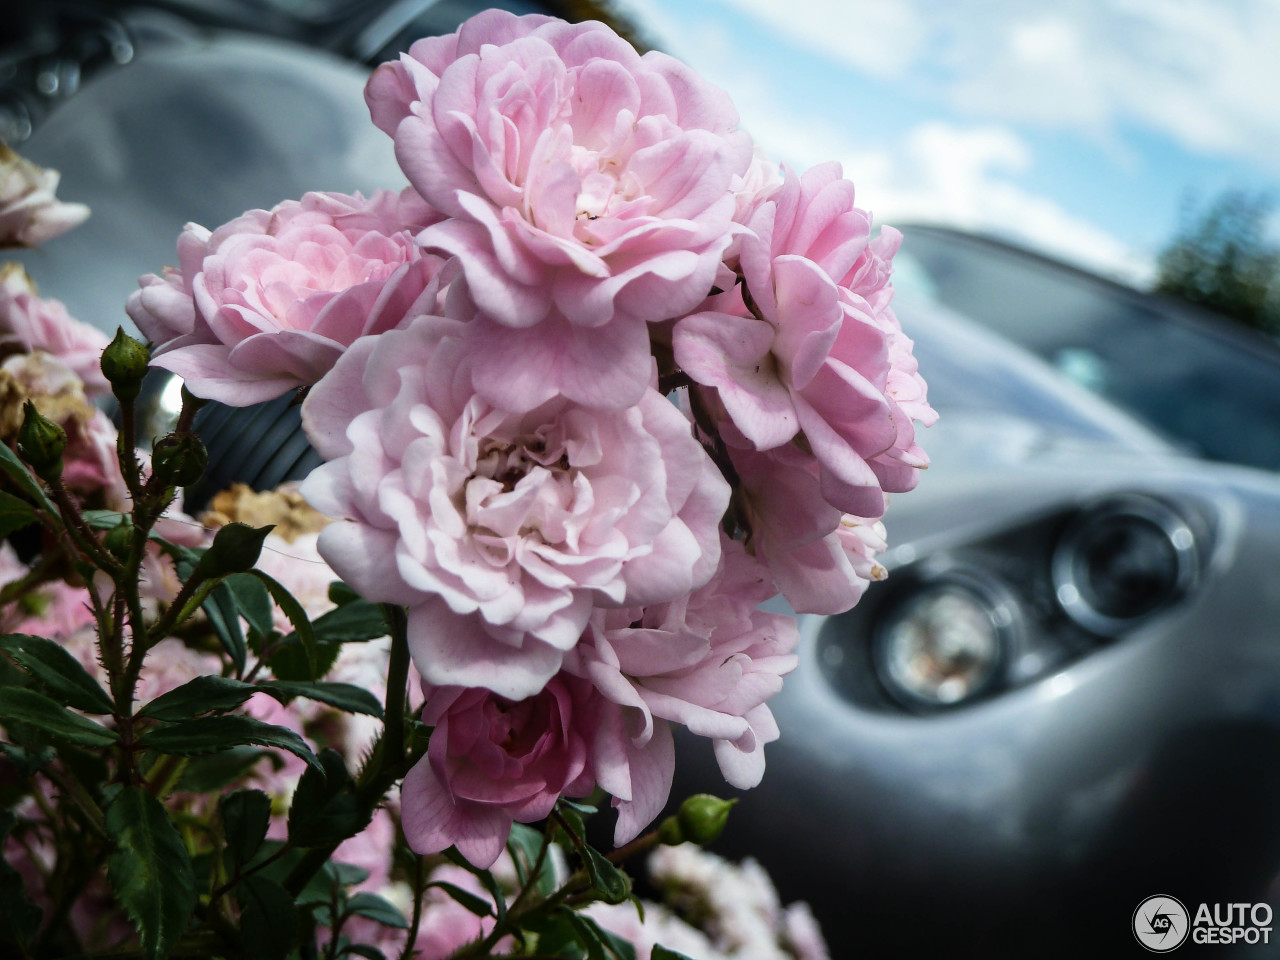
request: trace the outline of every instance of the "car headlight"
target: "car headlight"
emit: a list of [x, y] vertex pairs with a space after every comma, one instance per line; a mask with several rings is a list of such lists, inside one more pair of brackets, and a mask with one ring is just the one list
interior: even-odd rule
[[1181, 598], [1193, 587], [1200, 571], [1194, 535], [1185, 520], [1167, 505], [1148, 497], [1121, 497], [1084, 512], [1068, 526], [1052, 554], [1052, 575], [1055, 597], [1065, 613], [1082, 628], [1104, 636], [1116, 635]]
[[973, 700], [994, 687], [1001, 678], [1014, 646], [1017, 606], [997, 583], [955, 571], [925, 582], [882, 612], [875, 625], [872, 642], [873, 661], [878, 678], [887, 693], [904, 706], [929, 709], [954, 706]]

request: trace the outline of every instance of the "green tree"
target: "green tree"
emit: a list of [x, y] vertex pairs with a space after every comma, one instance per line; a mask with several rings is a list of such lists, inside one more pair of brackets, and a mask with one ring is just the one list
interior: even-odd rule
[[1274, 335], [1280, 332], [1280, 246], [1267, 238], [1267, 226], [1276, 203], [1268, 194], [1228, 189], [1202, 207], [1189, 203], [1184, 208], [1180, 230], [1158, 257], [1157, 290], [1212, 309], [1241, 323]]

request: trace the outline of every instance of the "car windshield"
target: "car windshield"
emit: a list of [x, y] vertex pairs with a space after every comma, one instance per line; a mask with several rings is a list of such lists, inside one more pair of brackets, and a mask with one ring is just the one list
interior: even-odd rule
[[1141, 419], [1185, 449], [1206, 458], [1280, 470], [1280, 352], [1261, 338], [1236, 335], [1235, 331], [1182, 313], [1163, 299], [1125, 290], [1098, 278], [994, 244], [928, 229], [908, 230], [902, 253], [907, 283], [941, 303], [977, 321], [1048, 362], [1062, 374]]

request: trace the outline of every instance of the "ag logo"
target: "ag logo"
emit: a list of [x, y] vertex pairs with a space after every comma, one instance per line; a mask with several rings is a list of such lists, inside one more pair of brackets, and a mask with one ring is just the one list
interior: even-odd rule
[[1163, 895], [1148, 897], [1139, 904], [1133, 916], [1132, 925], [1134, 934], [1140, 944], [1151, 952], [1164, 953], [1174, 950], [1186, 940], [1189, 932], [1189, 915], [1184, 905], [1174, 897]]

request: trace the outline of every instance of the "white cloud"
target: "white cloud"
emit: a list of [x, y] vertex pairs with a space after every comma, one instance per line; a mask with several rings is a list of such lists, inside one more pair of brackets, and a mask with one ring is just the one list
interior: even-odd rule
[[860, 202], [874, 210], [878, 221], [937, 223], [996, 234], [1074, 263], [1140, 285], [1151, 281], [1154, 265], [1106, 231], [1073, 214], [1049, 198], [1028, 191], [1010, 179], [1034, 163], [1029, 147], [1007, 128], [997, 126], [959, 127], [935, 121], [917, 126], [893, 152], [865, 152], [847, 157], [846, 168], [863, 187]]
[[1205, 153], [1245, 155], [1271, 169], [1280, 169], [1280, 58], [1275, 49], [1280, 33], [1280, 4], [1269, 0], [1073, 0], [1069, 3], [1030, 3], [1025, 0], [957, 0], [944, 4], [897, 0], [721, 0], [726, 7], [753, 18], [802, 47], [830, 57], [856, 71], [908, 83], [976, 119], [1004, 119], [1085, 131], [1105, 141], [1114, 138], [1122, 125], [1132, 124], [1163, 134], [1190, 149]]

